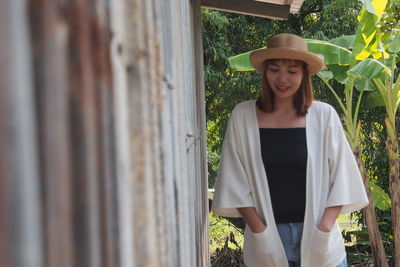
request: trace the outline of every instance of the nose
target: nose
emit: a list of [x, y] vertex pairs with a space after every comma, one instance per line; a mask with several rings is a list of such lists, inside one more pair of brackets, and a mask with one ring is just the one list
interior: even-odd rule
[[287, 77], [286, 73], [285, 73], [281, 71], [278, 73], [278, 77], [277, 78], [279, 82], [285, 82], [287, 81]]

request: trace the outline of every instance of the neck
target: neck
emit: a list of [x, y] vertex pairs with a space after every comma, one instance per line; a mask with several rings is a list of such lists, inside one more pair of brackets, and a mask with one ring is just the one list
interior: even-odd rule
[[287, 99], [275, 100], [274, 110], [277, 112], [290, 112], [295, 110], [293, 106], [293, 100], [294, 99], [291, 98]]

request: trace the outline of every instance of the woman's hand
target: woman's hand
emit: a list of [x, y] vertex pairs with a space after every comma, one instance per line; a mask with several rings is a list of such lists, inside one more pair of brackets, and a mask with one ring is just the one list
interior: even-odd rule
[[330, 232], [336, 221], [337, 217], [338, 217], [343, 206], [335, 206], [331, 207], [326, 207], [322, 218], [320, 223], [317, 228], [321, 231], [324, 232]]
[[261, 225], [252, 228], [252, 232], [256, 233], [260, 233], [264, 231], [266, 228], [265, 224], [259, 224]]
[[259, 233], [263, 232], [266, 228], [266, 226], [257, 213], [255, 207], [245, 207], [241, 208], [238, 208], [239, 213], [242, 215], [246, 223], [254, 233]]

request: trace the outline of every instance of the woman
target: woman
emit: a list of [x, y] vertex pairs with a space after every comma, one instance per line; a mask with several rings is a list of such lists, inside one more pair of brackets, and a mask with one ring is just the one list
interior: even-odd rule
[[339, 117], [333, 108], [325, 103], [313, 101], [310, 77], [322, 69], [324, 65], [320, 56], [309, 52], [306, 43], [301, 37], [290, 34], [279, 34], [270, 39], [267, 48], [251, 52], [250, 61], [255, 69], [263, 73], [263, 89], [258, 100], [247, 101], [237, 105], [231, 115], [224, 141], [212, 210], [220, 215], [228, 217], [243, 217], [246, 223], [243, 252], [245, 263], [248, 267], [284, 267], [288, 266], [317, 267], [326, 267], [347, 266], [345, 249], [341, 233], [336, 222], [338, 215], [360, 209], [367, 205], [368, 201], [357, 165], [344, 133]]

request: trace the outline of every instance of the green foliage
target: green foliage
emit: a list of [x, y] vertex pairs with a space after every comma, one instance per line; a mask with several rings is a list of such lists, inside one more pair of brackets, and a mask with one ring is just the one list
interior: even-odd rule
[[369, 58], [366, 59], [359, 62], [348, 70], [347, 74], [352, 78], [356, 79], [357, 78], [366, 79], [379, 78], [383, 78], [385, 74], [390, 75], [391, 75], [391, 70], [385, 65], [379, 61], [375, 59]]
[[368, 184], [371, 190], [372, 198], [376, 207], [381, 210], [383, 211], [388, 210], [391, 206], [391, 202], [390, 198], [386, 192], [380, 187], [373, 182], [369, 180]]
[[330, 40], [329, 42], [331, 43], [347, 49], [352, 50], [353, 48], [354, 41], [355, 39], [355, 35], [346, 35], [344, 36], [338, 37]]
[[[226, 237], [229, 237], [232, 232], [234, 236], [234, 239], [237, 244], [230, 242], [228, 244], [231, 249], [235, 249], [243, 247], [243, 231], [239, 228], [236, 227], [227, 220], [219, 216], [214, 213], [209, 214], [210, 234], [210, 250], [213, 254], [218, 248], [220, 249], [224, 246]], [[210, 255], [213, 256], [215, 255]]]
[[264, 40], [271, 35], [269, 24], [264, 26], [259, 24], [261, 19], [249, 16], [243, 16], [205, 9], [202, 9], [204, 53], [205, 72], [207, 131], [209, 182], [210, 189], [214, 186], [222, 143], [229, 116], [234, 106], [245, 99], [251, 99], [256, 97], [259, 90], [260, 76], [256, 73], [240, 73], [229, 68], [227, 58], [244, 51], [253, 49], [262, 45]]
[[353, 57], [357, 60], [362, 60], [368, 58], [371, 54], [374, 58], [389, 57], [382, 48], [382, 34], [379, 30], [380, 22], [381, 18], [387, 4], [387, 0], [364, 0], [364, 5], [360, 12], [358, 18], [359, 22], [357, 30], [353, 47]]
[[343, 65], [347, 65], [350, 63], [351, 59], [351, 51], [346, 48], [339, 45], [334, 44], [330, 42], [312, 39], [306, 39], [308, 46], [309, 51], [314, 52], [312, 53], [323, 54], [324, 56], [324, 61], [326, 65], [336, 64]]
[[[369, 238], [368, 229], [365, 227], [359, 230], [345, 231], [344, 238], [347, 241], [351, 241], [346, 244], [347, 259], [350, 265], [357, 265], [366, 266], [367, 263], [373, 264], [373, 258], [371, 248], [371, 242]], [[390, 213], [385, 214], [389, 216], [383, 216], [379, 224], [380, 231], [387, 254], [387, 257], [390, 262], [392, 260], [393, 244], [393, 236], [389, 233], [391, 232], [390, 217]]]

